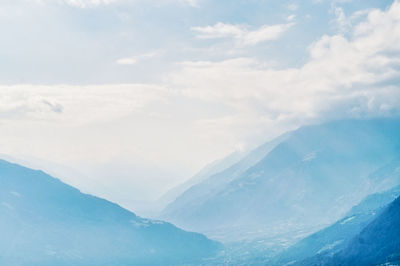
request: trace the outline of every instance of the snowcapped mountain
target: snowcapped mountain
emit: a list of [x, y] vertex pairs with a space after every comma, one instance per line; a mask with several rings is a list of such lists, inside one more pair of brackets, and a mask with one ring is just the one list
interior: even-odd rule
[[[202, 182], [190, 188], [167, 207], [161, 217], [183, 228], [204, 233], [219, 240], [227, 242], [266, 236], [283, 247], [287, 247], [304, 236], [340, 219], [367, 195], [388, 189], [400, 183], [400, 179], [380, 174], [379, 170], [388, 167], [400, 157], [400, 121], [391, 119], [378, 119], [374, 120], [348, 120], [332, 122], [326, 124], [303, 127], [267, 144], [268, 148], [259, 153], [260, 148], [231, 167], [210, 177]], [[254, 153], [260, 155], [254, 160], [248, 160]], [[281, 238], [286, 234], [290, 240]]]
[[162, 265], [199, 264], [204, 259], [215, 256], [221, 247], [218, 243], [210, 240], [201, 234], [186, 232], [166, 222], [141, 218], [111, 202], [83, 193], [40, 171], [30, 169], [0, 160], [0, 265]]

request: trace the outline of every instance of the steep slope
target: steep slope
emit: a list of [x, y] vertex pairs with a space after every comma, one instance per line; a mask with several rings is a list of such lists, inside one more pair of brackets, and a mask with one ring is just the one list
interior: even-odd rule
[[205, 200], [213, 196], [229, 184], [233, 180], [237, 178], [247, 170], [256, 164], [280, 143], [288, 138], [290, 134], [285, 134], [255, 149], [247, 154], [243, 159], [224, 170], [208, 176], [200, 182], [190, 187], [165, 208], [160, 217], [171, 221], [175, 221], [191, 229], [192, 221], [191, 217], [187, 217], [188, 213], [190, 216], [190, 210], [195, 210], [204, 203]]
[[331, 265], [376, 265], [381, 264], [394, 265], [398, 265], [400, 261], [400, 198], [397, 198], [394, 202], [389, 205], [379, 216], [362, 230], [359, 235], [355, 236], [346, 247], [346, 248], [338, 253], [330, 260], [328, 260], [326, 264]]
[[[212, 177], [187, 191], [168, 208], [163, 217], [183, 228], [202, 232], [223, 241], [232, 241], [254, 237], [267, 236], [271, 238], [277, 237], [276, 242], [283, 246], [289, 245], [297, 239], [292, 236], [301, 237], [341, 218], [353, 206], [362, 200], [366, 195], [385, 189], [394, 184], [398, 184], [400, 180], [381, 179], [379, 175], [372, 178], [371, 174], [400, 156], [400, 120], [380, 119], [378, 120], [349, 120], [332, 122], [321, 125], [303, 127], [289, 134], [287, 138], [279, 142], [260, 161], [243, 171], [231, 171], [235, 166]], [[281, 238], [282, 234], [294, 238], [288, 242]]]
[[[312, 261], [318, 261], [318, 257], [330, 256], [345, 248], [349, 241], [362, 231], [361, 230], [379, 215], [387, 206], [400, 195], [400, 186], [399, 186], [388, 191], [371, 195], [367, 197], [360, 203], [354, 207], [352, 209], [343, 219], [341, 219], [332, 225], [319, 231], [300, 241], [280, 254], [270, 262], [270, 264], [281, 265], [289, 263], [296, 265], [300, 265], [309, 263]], [[315, 257], [307, 262], [306, 259], [313, 257]]]
[[117, 205], [102, 199], [85, 194], [40, 171], [33, 170], [0, 160], [0, 265], [146, 265], [196, 263], [209, 256], [214, 256], [220, 247], [218, 243], [209, 240], [202, 235], [183, 231], [168, 223], [141, 218]]

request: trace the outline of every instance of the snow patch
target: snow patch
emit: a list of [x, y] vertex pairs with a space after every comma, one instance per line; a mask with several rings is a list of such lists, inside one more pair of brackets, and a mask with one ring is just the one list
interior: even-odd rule
[[136, 227], [140, 228], [141, 227], [150, 227], [150, 225], [157, 225], [164, 224], [164, 222], [162, 221], [156, 220], [144, 219], [140, 221], [132, 220], [129, 222], [131, 223]]
[[160, 224], [158, 225], [163, 224], [165, 223], [163, 221], [155, 220], [154, 220], [149, 221], [153, 224]]
[[145, 228], [150, 226], [149, 224], [144, 221], [143, 222], [139, 221], [131, 220], [130, 223], [132, 223], [135, 227], [140, 228], [146, 227]]
[[351, 216], [353, 217], [350, 217], [341, 222], [340, 224], [343, 225], [356, 218], [354, 217], [356, 216]]
[[327, 251], [332, 249], [341, 243], [344, 240], [339, 240], [337, 241], [336, 241], [330, 244], [328, 244], [321, 248], [317, 253], [318, 254], [323, 253], [321, 252]]
[[313, 152], [312, 152], [304, 156], [302, 160], [303, 162], [307, 162], [312, 160], [316, 158], [317, 156], [317, 152], [315, 151]]

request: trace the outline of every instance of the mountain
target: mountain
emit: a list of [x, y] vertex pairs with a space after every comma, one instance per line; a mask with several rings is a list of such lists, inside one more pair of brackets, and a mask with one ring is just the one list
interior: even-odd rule
[[160, 217], [174, 221], [176, 221], [189, 228], [192, 228], [193, 220], [185, 215], [190, 214], [191, 209], [195, 211], [206, 199], [213, 197], [215, 193], [227, 186], [231, 181], [238, 177], [251, 167], [256, 164], [274, 148], [281, 142], [288, 138], [289, 134], [285, 134], [257, 148], [250, 152], [243, 158], [229, 167], [221, 171], [214, 171], [217, 169], [213, 168], [213, 173], [202, 177], [202, 181], [194, 182], [197, 183], [186, 190], [164, 209]]
[[346, 247], [331, 258], [326, 258], [320, 261], [320, 265], [399, 265], [400, 261], [400, 198], [398, 198], [393, 202], [375, 219], [369, 224], [356, 236], [350, 241]]
[[210, 240], [201, 234], [186, 232], [166, 222], [141, 218], [131, 212], [103, 199], [82, 193], [78, 190], [65, 184], [41, 171], [30, 169], [0, 160], [0, 265], [162, 265], [199, 264], [206, 258], [215, 256], [221, 248], [220, 244]]
[[400, 157], [400, 120], [390, 119], [376, 119], [372, 120], [345, 120], [331, 122], [319, 125], [306, 126], [287, 134], [282, 138], [267, 144], [269, 148], [260, 153], [258, 159], [246, 164], [247, 157], [231, 167], [190, 188], [166, 208], [162, 218], [174, 223], [183, 228], [204, 233], [209, 236], [225, 242], [231, 242], [251, 239], [268, 240], [263, 246], [271, 244], [287, 247], [305, 236], [339, 220], [355, 205], [367, 195], [389, 189], [394, 185], [400, 184], [399, 180], [390, 176], [374, 175], [378, 170], [388, 166]]
[[188, 180], [183, 183], [178, 185], [179, 186], [174, 187], [165, 193], [158, 201], [158, 206], [162, 206], [164, 208], [191, 187], [196, 185], [201, 182], [218, 173], [226, 169], [236, 163], [244, 157], [246, 153], [239, 152], [235, 152], [222, 159], [213, 162], [207, 165], [196, 174]]
[[341, 250], [345, 248], [349, 241], [362, 231], [367, 225], [383, 212], [388, 205], [400, 196], [400, 185], [391, 190], [367, 196], [363, 201], [354, 207], [341, 219], [332, 225], [317, 232], [303, 239], [274, 258], [270, 263], [276, 265], [284, 265], [289, 263], [292, 265], [310, 265], [317, 264], [321, 257], [330, 256], [337, 253]]

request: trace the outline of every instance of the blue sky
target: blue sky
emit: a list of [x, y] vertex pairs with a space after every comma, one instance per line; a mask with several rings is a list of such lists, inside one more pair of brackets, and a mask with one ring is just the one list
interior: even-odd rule
[[149, 0], [5, 0], [0, 3], [0, 122], [0, 145], [2, 152], [20, 158], [36, 158], [67, 166], [81, 173], [80, 178], [68, 176], [67, 181], [92, 193], [107, 197], [133, 209], [142, 201], [153, 200], [168, 188], [188, 178], [207, 163], [236, 151], [247, 150], [285, 131], [302, 125], [331, 119], [357, 117], [398, 116], [400, 104], [398, 81], [400, 77], [400, 5], [398, 1], [376, 0], [309, 0], [305, 1], [237, 0]]

